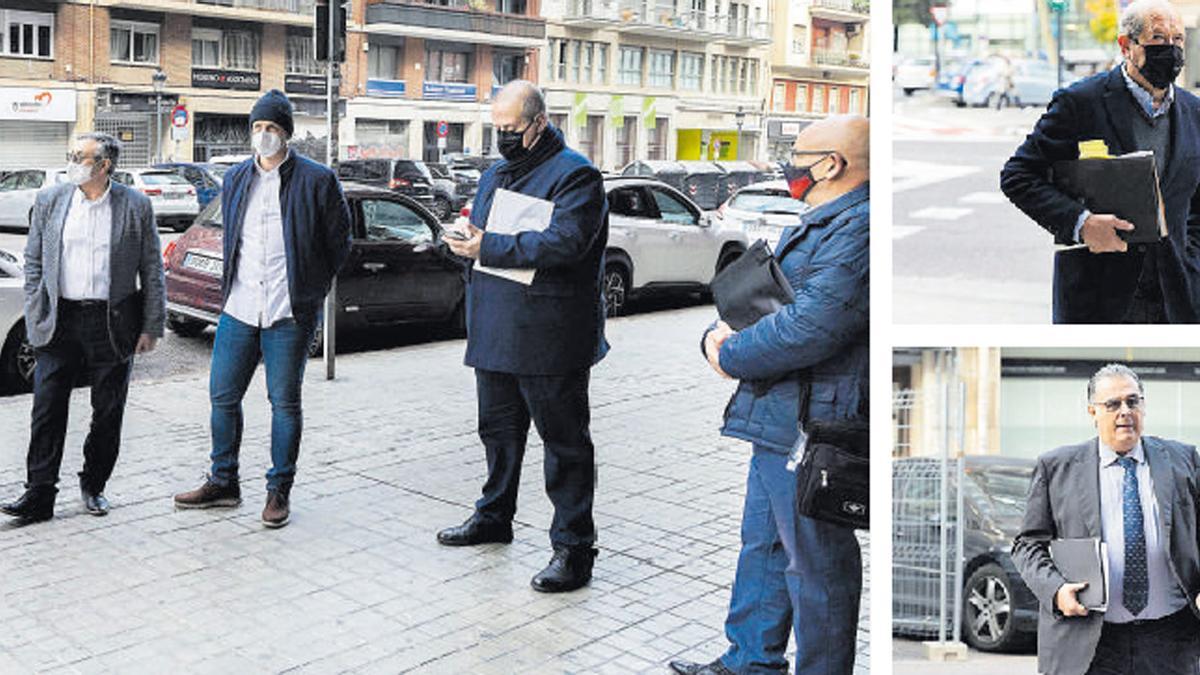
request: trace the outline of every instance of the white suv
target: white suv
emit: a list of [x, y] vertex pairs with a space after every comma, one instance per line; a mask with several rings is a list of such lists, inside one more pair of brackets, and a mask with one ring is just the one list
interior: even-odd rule
[[0, 392], [26, 392], [31, 390], [34, 370], [34, 352], [26, 337], [24, 318], [24, 290], [23, 256], [17, 252], [0, 249]]
[[681, 192], [658, 180], [638, 177], [607, 177], [604, 181], [609, 207], [609, 235], [604, 274], [604, 289], [609, 317], [621, 315], [627, 309], [627, 300], [639, 294], [658, 290], [667, 291], [706, 292], [713, 276], [747, 249], [747, 239], [744, 232], [713, 227], [712, 218]]
[[9, 173], [0, 180], [0, 226], [25, 228], [29, 228], [37, 193], [42, 189], [66, 181], [65, 169], [60, 167], [16, 170]]

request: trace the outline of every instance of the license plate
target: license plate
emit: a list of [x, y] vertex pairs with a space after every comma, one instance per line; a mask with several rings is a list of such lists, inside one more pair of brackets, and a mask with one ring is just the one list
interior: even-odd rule
[[177, 200], [186, 198], [187, 193], [183, 192], [167, 192], [169, 193], [164, 193], [163, 197], [168, 200]]
[[183, 265], [186, 268], [192, 269], [216, 276], [221, 276], [223, 272], [223, 260], [221, 259], [193, 253], [186, 253]]

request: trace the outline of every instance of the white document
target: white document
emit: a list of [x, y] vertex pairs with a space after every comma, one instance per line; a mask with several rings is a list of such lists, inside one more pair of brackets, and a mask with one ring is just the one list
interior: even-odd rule
[[[523, 232], [543, 232], [549, 227], [554, 207], [552, 202], [503, 189], [496, 189], [487, 220], [487, 231], [499, 234], [514, 235]], [[528, 285], [532, 285], [536, 269], [504, 269], [484, 266], [477, 260], [474, 267], [476, 271], [490, 274]]]

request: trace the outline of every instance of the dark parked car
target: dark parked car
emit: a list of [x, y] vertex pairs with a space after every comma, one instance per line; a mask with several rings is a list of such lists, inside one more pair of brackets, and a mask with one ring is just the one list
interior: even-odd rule
[[[450, 215], [457, 215], [464, 206], [471, 202], [477, 189], [479, 174], [471, 170], [454, 170], [446, 164], [438, 163], [427, 163], [426, 165], [434, 179], [435, 187], [439, 184], [449, 188]], [[439, 212], [435, 209], [435, 215], [442, 216]], [[448, 217], [442, 217], [443, 221], [451, 219]]]
[[221, 186], [221, 178], [214, 170], [212, 165], [200, 163], [178, 162], [155, 164], [153, 168], [169, 169], [174, 171], [188, 181], [195, 189], [200, 208], [204, 208], [211, 201], [220, 196]]
[[384, 188], [415, 199], [427, 208], [432, 209], [434, 205], [434, 197], [431, 177], [421, 161], [399, 159], [366, 159], [364, 160], [347, 160], [339, 162], [337, 172], [340, 179], [366, 185]]
[[[442, 324], [460, 333], [463, 324], [464, 300], [463, 268], [440, 241], [442, 230], [436, 218], [423, 206], [411, 198], [374, 187], [348, 183], [343, 186], [351, 208], [353, 224], [353, 242], [350, 254], [337, 279], [337, 329], [353, 331], [382, 326], [416, 323]], [[195, 224], [165, 250], [168, 326], [180, 336], [193, 337], [218, 321], [221, 308], [221, 278], [223, 262], [220, 200], [214, 200], [197, 218]], [[311, 348], [314, 354], [320, 349], [320, 330]]]
[[[1039, 603], [1018, 574], [1011, 557], [1011, 547], [1024, 513], [1034, 461], [1014, 458], [971, 456], [965, 458], [963, 533], [963, 575], [962, 636], [970, 645], [982, 651], [1012, 651], [1033, 647], [1036, 637]], [[936, 578], [919, 571], [939, 569], [939, 459], [923, 457], [896, 460], [893, 464], [893, 631], [898, 635], [921, 636], [936, 635], [939, 599]], [[953, 510], [959, 482], [952, 477], [948, 484], [949, 504]], [[953, 598], [947, 598], [946, 617], [953, 617]], [[951, 527], [945, 540], [952, 546], [957, 534]], [[953, 573], [953, 560], [947, 568]]]
[[730, 192], [726, 183], [727, 178], [725, 170], [713, 162], [692, 160], [678, 161], [638, 160], [627, 165], [621, 172], [621, 176], [635, 176], [655, 178], [681, 191], [697, 204], [703, 210], [716, 210], [724, 201]]

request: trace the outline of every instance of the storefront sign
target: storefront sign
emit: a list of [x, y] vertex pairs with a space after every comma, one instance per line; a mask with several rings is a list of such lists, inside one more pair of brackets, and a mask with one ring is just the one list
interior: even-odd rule
[[261, 88], [261, 80], [260, 73], [252, 72], [217, 70], [192, 68], [192, 86], [199, 88], [232, 89], [236, 90], [255, 91]]
[[324, 76], [302, 75], [289, 74], [291, 75], [285, 75], [285, 81], [284, 92], [290, 94], [325, 95], [327, 91], [327, 80]]
[[372, 79], [367, 79], [366, 91], [368, 95], [379, 96], [390, 96], [403, 97], [406, 93], [406, 83], [402, 80]]
[[472, 84], [445, 83], [425, 82], [423, 89], [423, 98], [432, 100], [475, 101], [477, 88]]
[[76, 91], [67, 89], [13, 88], [0, 88], [0, 120], [21, 120], [71, 122], [76, 121]]
[[400, 159], [406, 157], [405, 148], [398, 145], [366, 144], [368, 145], [352, 145], [347, 147], [347, 159], [357, 160], [364, 159]]

